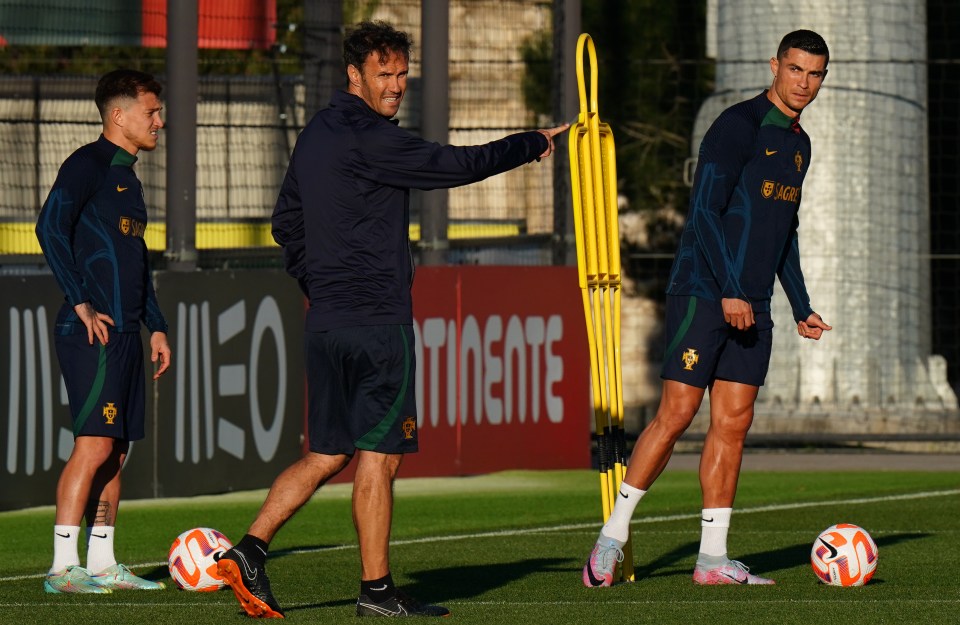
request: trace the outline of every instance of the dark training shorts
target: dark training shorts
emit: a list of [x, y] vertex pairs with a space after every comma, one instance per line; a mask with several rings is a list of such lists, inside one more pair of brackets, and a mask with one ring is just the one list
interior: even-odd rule
[[107, 437], [129, 441], [144, 439], [145, 384], [144, 373], [144, 355], [140, 333], [110, 333], [107, 345], [102, 345], [96, 338], [91, 346], [85, 333], [55, 335], [55, 346], [69, 401], [73, 422], [74, 438], [83, 435]]
[[415, 393], [415, 356], [413, 327], [408, 325], [381, 325], [343, 328], [320, 332], [305, 332], [305, 354], [308, 390], [308, 428], [311, 451], [327, 455], [352, 454], [358, 449], [393, 454], [409, 453], [418, 451], [417, 420]]
[[679, 296], [667, 295], [665, 331], [666, 345], [661, 377], [705, 389], [716, 379], [762, 387], [768, 370], [772, 344], [773, 321], [769, 312], [754, 312], [755, 324], [743, 332], [725, 322], [720, 302], [692, 296]]

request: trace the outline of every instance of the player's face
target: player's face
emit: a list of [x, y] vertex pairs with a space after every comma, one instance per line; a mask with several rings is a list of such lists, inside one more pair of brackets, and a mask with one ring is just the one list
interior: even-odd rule
[[164, 125], [160, 115], [162, 107], [156, 94], [145, 92], [141, 92], [135, 100], [127, 99], [121, 102], [119, 106], [121, 113], [119, 124], [125, 144], [120, 146], [135, 155], [139, 150], [152, 150], [157, 147], [159, 130]]
[[771, 100], [787, 115], [796, 116], [815, 99], [826, 74], [826, 55], [814, 55], [796, 48], [790, 48], [781, 59], [773, 58], [769, 63], [775, 77], [769, 95]]
[[351, 65], [348, 70], [351, 86], [351, 92], [361, 97], [370, 108], [386, 118], [390, 118], [396, 115], [407, 86], [408, 66], [408, 59], [403, 55], [391, 53], [380, 62], [379, 54], [375, 52], [367, 55], [361, 72]]

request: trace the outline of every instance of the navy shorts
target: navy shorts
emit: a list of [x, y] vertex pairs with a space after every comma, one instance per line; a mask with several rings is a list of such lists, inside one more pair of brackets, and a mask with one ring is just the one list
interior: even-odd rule
[[768, 370], [772, 344], [773, 322], [769, 312], [754, 312], [755, 324], [743, 332], [725, 322], [720, 302], [692, 296], [679, 296], [667, 295], [665, 328], [666, 346], [661, 377], [704, 389], [717, 379], [762, 387]]
[[393, 454], [411, 453], [418, 450], [417, 418], [415, 394], [415, 357], [413, 328], [409, 325], [381, 325], [343, 328], [320, 332], [305, 332], [305, 354], [308, 390], [308, 430], [311, 451], [327, 455], [352, 454], [358, 449]]
[[144, 439], [145, 399], [144, 355], [140, 333], [110, 333], [107, 345], [102, 345], [96, 338], [91, 346], [85, 333], [55, 335], [55, 346], [69, 401], [73, 422], [73, 436], [98, 436], [132, 441]]

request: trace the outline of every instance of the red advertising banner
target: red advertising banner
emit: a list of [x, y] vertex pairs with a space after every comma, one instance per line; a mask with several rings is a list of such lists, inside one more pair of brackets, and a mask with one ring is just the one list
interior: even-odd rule
[[[276, 0], [198, 0], [198, 47], [220, 49], [269, 49], [276, 41]], [[142, 45], [149, 47], [167, 47], [167, 0], [142, 0]]]
[[[465, 475], [512, 469], [588, 468], [590, 464], [591, 411], [589, 401], [589, 364], [581, 298], [575, 267], [418, 267], [413, 291], [417, 361], [416, 384], [420, 452], [406, 456], [400, 473], [403, 477]], [[337, 481], [353, 479], [350, 468]]]

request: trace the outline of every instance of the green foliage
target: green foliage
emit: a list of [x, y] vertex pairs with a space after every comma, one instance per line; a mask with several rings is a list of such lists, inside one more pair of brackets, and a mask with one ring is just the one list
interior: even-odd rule
[[352, 25], [364, 21], [370, 20], [376, 10], [381, 4], [381, 0], [343, 0], [343, 21], [344, 25]]
[[[684, 182], [684, 166], [691, 153], [691, 136], [698, 108], [712, 90], [714, 64], [705, 58], [705, 0], [678, 0], [672, 3], [655, 0], [582, 0], [582, 31], [590, 34], [596, 47], [598, 62], [598, 99], [600, 119], [610, 125], [615, 137], [619, 189], [628, 211], [638, 212], [640, 232], [622, 232], [624, 270], [636, 286], [648, 295], [659, 296], [665, 271], [646, 260], [636, 260], [636, 254], [673, 254], [689, 199], [689, 189]], [[525, 39], [520, 51], [525, 64], [523, 91], [526, 107], [536, 115], [552, 115], [551, 33], [538, 32]]]
[[613, 129], [617, 148], [617, 172], [627, 211], [638, 211], [645, 228], [643, 235], [627, 236], [623, 242], [623, 257], [627, 274], [637, 281], [647, 277], [648, 295], [659, 295], [663, 272], [658, 268], [654, 273], [648, 261], [631, 260], [631, 253], [673, 254], [683, 216], [687, 210], [689, 191], [683, 180], [685, 162], [691, 154], [691, 135], [699, 106], [711, 92], [714, 72], [713, 64], [705, 59], [705, 2], [701, 0], [678, 0], [672, 3], [653, 0], [583, 0], [583, 31], [590, 34], [596, 46], [599, 66], [598, 93], [600, 117]]
[[551, 31], [541, 30], [528, 35], [520, 45], [520, 55], [524, 65], [524, 73], [521, 80], [522, 91], [526, 108], [533, 113], [535, 122], [540, 118], [552, 118], [551, 82], [553, 46]]
[[705, 3], [700, 0], [682, 0], [666, 3], [655, 0], [637, 0], [627, 3], [616, 0], [585, 0], [582, 27], [593, 37], [600, 66], [598, 91], [601, 118], [611, 124], [617, 138], [618, 152], [618, 173], [623, 180], [623, 190], [635, 210], [665, 207], [685, 209], [686, 205], [682, 182], [682, 162], [690, 152], [689, 140], [698, 105], [709, 92], [713, 74], [702, 61], [705, 47]]

